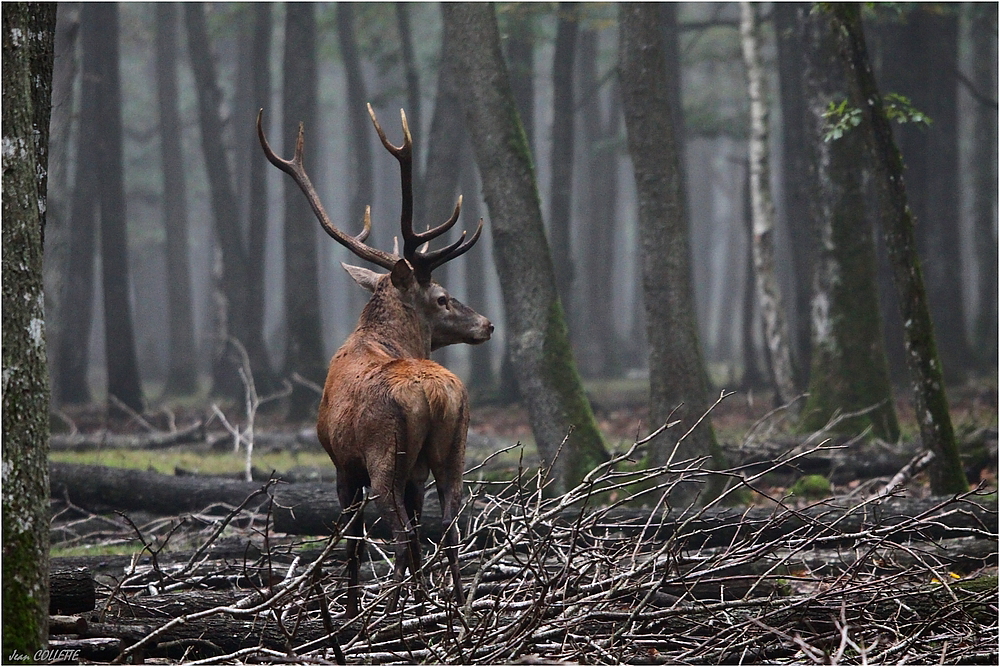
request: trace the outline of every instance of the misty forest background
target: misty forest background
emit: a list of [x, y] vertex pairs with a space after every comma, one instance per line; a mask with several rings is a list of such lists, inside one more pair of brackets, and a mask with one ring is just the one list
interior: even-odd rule
[[[279, 155], [291, 156], [293, 132], [304, 119], [310, 174], [334, 223], [349, 233], [359, 232], [365, 204], [372, 206], [372, 245], [391, 249], [400, 207], [398, 167], [381, 146], [363, 107], [370, 101], [391, 141], [399, 141], [398, 109], [405, 108], [416, 144], [416, 224], [437, 224], [446, 218], [459, 191], [465, 197], [460, 230], [487, 218], [480, 245], [434, 275], [455, 295], [498, 325], [492, 342], [476, 348], [457, 346], [434, 354], [468, 383], [476, 406], [515, 398], [513, 375], [505, 364], [504, 306], [493, 262], [491, 229], [459, 103], [463, 82], [450, 91], [440, 84], [443, 21], [438, 3], [278, 4], [233, 3], [84, 5], [60, 2], [57, 25], [44, 268], [49, 363], [54, 407], [107, 403], [110, 382], [119, 401], [137, 411], [186, 396], [203, 405], [210, 394], [240, 400], [242, 392], [221, 335], [236, 335], [251, 356], [259, 393], [267, 394], [289, 379], [296, 390], [284, 405], [288, 417], [307, 422], [319, 397], [306, 385], [323, 381], [327, 360], [353, 328], [366, 296], [338, 265], [357, 261], [322, 232], [291, 180], [266, 163], [253, 127], [261, 106], [268, 138]], [[609, 3], [580, 3], [569, 16], [555, 3], [498, 3], [497, 10], [508, 68], [531, 151], [576, 363], [585, 380], [627, 379], [642, 387], [648, 375], [635, 181], [628, 150], [619, 89], [617, 7]], [[948, 384], [994, 380], [997, 360], [996, 4], [879, 4], [865, 9], [865, 27], [881, 90], [902, 95], [932, 122], [896, 125], [941, 361]], [[683, 121], [676, 123], [683, 151], [693, 285], [702, 354], [714, 387], [768, 392], [773, 388], [752, 274], [748, 149], [750, 114], [737, 3], [670, 4], [668, 67], [679, 68]], [[761, 4], [761, 53], [770, 105], [772, 182], [776, 213], [777, 276], [785, 301], [797, 390], [809, 386], [810, 314], [816, 242], [800, 180], [807, 171], [800, 77], [803, 55], [792, 3]], [[877, 233], [879, 301], [890, 375], [897, 387], [907, 382], [900, 318], [881, 235]], [[568, 227], [553, 230], [557, 173], [571, 163]], [[567, 19], [576, 24], [571, 60], [557, 37]], [[245, 285], [242, 303], [223, 297], [226, 279]], [[303, 335], [302, 312], [315, 314], [320, 340]], [[566, 151], [566, 126], [553, 122], [568, 106], [573, 125]], [[100, 146], [120, 142], [120, 161], [108, 160]], [[556, 91], [568, 76], [574, 84], [570, 101]], [[434, 168], [428, 156], [437, 149], [447, 157]]]

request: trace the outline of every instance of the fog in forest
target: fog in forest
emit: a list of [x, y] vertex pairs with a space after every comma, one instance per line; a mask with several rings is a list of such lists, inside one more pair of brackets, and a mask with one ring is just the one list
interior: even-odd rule
[[[70, 402], [61, 347], [82, 350], [85, 383], [94, 401], [107, 392], [101, 224], [94, 222], [102, 202], [81, 203], [81, 175], [93, 166], [90, 145], [115, 132], [110, 115], [88, 112], [88, 77], [118, 65], [128, 290], [137, 365], [146, 401], [157, 401], [167, 389], [172, 352], [170, 256], [188, 267], [190, 322], [198, 394], [210, 389], [227, 305], [221, 295], [223, 257], [212, 199], [212, 173], [228, 176], [243, 246], [247, 248], [253, 202], [267, 201], [260, 253], [261, 336], [273, 375], [323, 382], [312, 370], [287, 367], [285, 197], [304, 198], [288, 177], [267, 163], [256, 138], [259, 47], [268, 66], [263, 128], [278, 155], [292, 157], [289, 138], [302, 118], [285, 117], [287, 79], [296, 62], [286, 47], [291, 4], [267, 4], [267, 16], [252, 3], [207, 3], [202, 7], [220, 100], [216, 106], [228, 167], [207, 166], [187, 6], [120, 3], [117, 34], [105, 23], [92, 27], [85, 5], [60, 2], [57, 28], [45, 269], [49, 362], [56, 403]], [[312, 8], [316, 69], [296, 69], [295, 84], [315, 91], [315, 112], [304, 130], [311, 177], [334, 224], [351, 235], [362, 230], [362, 217], [351, 205], [370, 162], [371, 244], [388, 251], [399, 233], [400, 201], [399, 168], [365, 117], [362, 160], [351, 119], [370, 102], [391, 142], [400, 142], [399, 109], [405, 108], [416, 148], [418, 228], [444, 222], [459, 192], [464, 198], [462, 218], [437, 248], [485, 218], [485, 231], [477, 247], [434, 275], [453, 295], [490, 318], [497, 327], [492, 341], [481, 348], [454, 346], [435, 354], [470, 385], [474, 400], [487, 400], [503, 390], [504, 306], [493, 262], [491, 223], [468, 142], [457, 142], [449, 163], [457, 184], [444, 209], [431, 211], [423, 190], [433, 124], [447, 112], [461, 119], [461, 109], [437, 109], [443, 23], [438, 3], [360, 3], [351, 5], [354, 59], [345, 56], [343, 4], [315, 3]], [[996, 363], [996, 143], [978, 134], [984, 115], [996, 126], [996, 9], [985, 68], [976, 37], [984, 5], [948, 4], [924, 21], [884, 5], [865, 15], [867, 35], [882, 90], [898, 92], [934, 121], [926, 128], [898, 126], [939, 347], [949, 382], [992, 371]], [[681, 135], [694, 295], [703, 357], [716, 388], [767, 386], [767, 358], [754, 290], [749, 245], [748, 157], [749, 109], [737, 3], [680, 3], [677, 20], [683, 118]], [[578, 367], [584, 378], [643, 378], [648, 371], [637, 227], [637, 198], [617, 84], [618, 29], [615, 3], [586, 3], [580, 6], [575, 47], [569, 292], [561, 294]], [[796, 364], [807, 363], [811, 271], [794, 260], [814, 238], [793, 232], [804, 214], [788, 193], [795, 177], [781, 79], [798, 73], [800, 59], [779, 49], [776, 22], [779, 5], [763, 4], [762, 49], [770, 108], [772, 186], [777, 215], [777, 267]], [[531, 150], [546, 225], [551, 205], [557, 3], [498, 3], [497, 10], [509, 70]], [[323, 360], [328, 359], [354, 327], [367, 296], [340, 267], [340, 262], [363, 263], [326, 235], [306, 207], [306, 214], [316, 257]], [[186, 239], [173, 249], [168, 240], [161, 104], [164, 51], [156, 49], [157, 39], [175, 43], [173, 68]], [[891, 376], [897, 384], [906, 380], [902, 330], [881, 242], [879, 284]], [[89, 52], [88, 34], [100, 38], [118, 43], [118, 56]], [[90, 214], [90, 245], [80, 251], [72, 232]], [[266, 197], [253, 196], [252, 164], [263, 164]], [[90, 308], [70, 310], [81, 301], [67, 287], [90, 283]], [[602, 264], [611, 283], [592, 279]], [[90, 260], [72, 269], [74, 251]], [[488, 366], [474, 365], [476, 353], [487, 355]]]

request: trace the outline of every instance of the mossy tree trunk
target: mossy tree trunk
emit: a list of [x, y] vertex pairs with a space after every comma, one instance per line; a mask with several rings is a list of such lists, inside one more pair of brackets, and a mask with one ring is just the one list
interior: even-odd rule
[[[691, 281], [689, 237], [683, 209], [684, 203], [667, 86], [666, 64], [658, 18], [659, 10], [655, 3], [624, 3], [619, 7], [619, 72], [628, 143], [638, 191], [640, 248], [649, 350], [650, 384], [650, 429], [656, 429], [671, 417], [682, 420], [682, 426], [667, 431], [651, 444], [650, 461], [656, 464], [666, 463], [678, 443], [678, 437], [694, 425], [709, 407], [709, 384], [700, 349]], [[711, 455], [717, 465], [723, 464], [710, 419], [706, 418], [677, 449], [675, 460]]]
[[49, 495], [48, 469], [49, 395], [45, 338], [42, 277], [42, 256], [48, 160], [48, 141], [56, 9], [55, 3], [11, 3], [3, 7], [3, 148], [2, 302], [3, 314], [2, 359], [3, 376], [2, 443], [3, 619], [2, 658], [7, 663], [15, 650], [29, 657], [44, 644], [48, 637]]
[[861, 21], [860, 4], [849, 3], [831, 6], [836, 29], [842, 32], [840, 49], [851, 90], [851, 102], [862, 111], [863, 119], [860, 125], [871, 157], [876, 194], [904, 327], [905, 343], [917, 417], [923, 446], [935, 452], [936, 457], [930, 469], [931, 484], [934, 494], [960, 493], [968, 489], [957, 448], [930, 316], [916, 246], [913, 216], [908, 206], [902, 157], [893, 139], [892, 132], [870, 65]]
[[775, 211], [771, 190], [769, 136], [769, 105], [766, 94], [764, 73], [760, 55], [760, 35], [757, 3], [741, 2], [741, 20], [740, 27], [742, 51], [747, 72], [750, 109], [749, 161], [752, 226], [751, 244], [753, 249], [754, 273], [759, 303], [764, 322], [765, 340], [771, 359], [770, 369], [777, 400], [782, 404], [790, 404], [797, 394], [792, 363], [790, 337], [782, 291], [777, 280], [775, 250]]
[[[459, 3], [443, 5], [445, 40], [452, 40], [456, 79], [465, 83], [465, 94], [460, 98], [483, 182], [484, 196], [489, 209], [496, 264], [503, 294], [513, 370], [526, 407], [541, 458], [546, 465], [555, 460], [557, 487], [573, 485], [608, 455], [574, 362], [563, 312], [555, 286], [554, 270], [544, 231], [536, 182], [527, 140], [520, 121], [503, 58], [494, 6], [486, 3]], [[572, 434], [556, 460], [560, 446], [572, 428]]]
[[824, 140], [828, 120], [823, 116], [831, 103], [838, 104], [848, 97], [847, 81], [837, 49], [837, 34], [833, 32], [829, 15], [821, 12], [800, 15], [798, 24], [804, 45], [804, 76], [810, 125], [807, 140], [816, 176], [809, 216], [817, 237], [812, 306], [812, 358], [808, 397], [799, 427], [809, 431], [821, 429], [835, 413], [869, 412], [838, 422], [835, 431], [857, 434], [870, 425], [875, 436], [893, 442], [900, 437], [883, 343], [876, 279], [876, 259], [872, 222], [866, 218], [864, 172], [859, 166], [859, 157], [864, 154], [864, 139], [858, 131], [848, 132], [838, 139]]

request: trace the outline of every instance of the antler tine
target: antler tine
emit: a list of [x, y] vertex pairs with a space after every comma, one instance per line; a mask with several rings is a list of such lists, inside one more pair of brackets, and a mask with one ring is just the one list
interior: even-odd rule
[[454, 243], [445, 248], [427, 253], [421, 256], [422, 263], [426, 262], [428, 275], [434, 269], [451, 260], [463, 254], [473, 247], [480, 237], [484, 225], [484, 221], [481, 217], [476, 230], [471, 237], [466, 238], [467, 232], [463, 231], [459, 239]]
[[278, 157], [271, 148], [264, 133], [262, 123], [263, 108], [259, 110], [257, 121], [257, 134], [263, 150], [268, 160], [275, 166], [290, 175], [305, 195], [325, 232], [360, 258], [391, 270], [399, 258], [364, 244], [371, 230], [370, 213], [366, 210], [363, 230], [356, 236], [348, 235], [335, 227], [326, 212], [305, 169], [303, 160], [304, 150], [304, 127], [300, 122], [294, 157], [290, 160]]

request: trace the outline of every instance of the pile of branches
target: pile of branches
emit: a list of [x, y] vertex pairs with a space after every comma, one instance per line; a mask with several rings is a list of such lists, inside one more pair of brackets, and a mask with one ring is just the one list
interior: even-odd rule
[[[509, 482], [473, 481], [462, 517], [461, 561], [467, 600], [455, 604], [444, 556], [437, 547], [428, 552], [422, 571], [403, 582], [401, 611], [386, 615], [384, 605], [393, 587], [390, 558], [378, 541], [370, 541], [359, 617], [343, 618], [342, 534], [297, 542], [272, 530], [273, 483], [211, 522], [199, 548], [185, 559], [169, 560], [163, 548], [175, 529], [154, 540], [132, 525], [145, 554], [104, 590], [95, 612], [80, 619], [63, 642], [104, 641], [99, 658], [124, 663], [159, 654], [193, 664], [222, 664], [236, 661], [318, 663], [602, 664], [871, 663], [996, 663], [998, 658], [997, 541], [996, 496], [977, 492], [941, 499], [903, 518], [883, 510], [896, 493], [890, 487], [875, 495], [798, 506], [789, 498], [767, 498], [768, 511], [731, 510], [720, 524], [720, 506], [748, 490], [764, 494], [755, 484], [768, 470], [747, 477], [737, 471], [710, 472], [698, 460], [638, 471], [624, 470], [644, 440], [591, 472], [577, 487], [551, 498], [546, 470], [524, 470]], [[730, 488], [707, 505], [673, 506], [723, 478]], [[238, 523], [244, 550], [219, 559], [216, 547], [233, 536]], [[640, 514], [620, 510], [639, 505], [645, 508]]]

